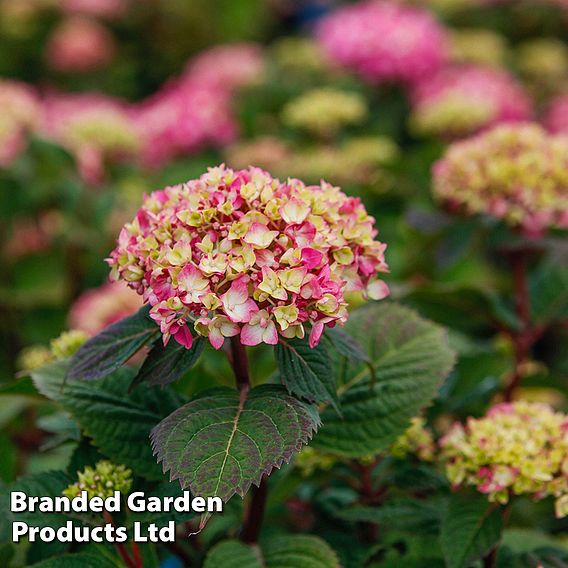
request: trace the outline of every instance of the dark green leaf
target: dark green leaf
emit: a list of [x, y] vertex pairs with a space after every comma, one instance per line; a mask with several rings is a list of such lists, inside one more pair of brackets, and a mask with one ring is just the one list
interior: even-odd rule
[[531, 276], [530, 283], [530, 295], [532, 319], [537, 323], [546, 323], [557, 320], [562, 320], [568, 316], [568, 267], [565, 262], [557, 262], [549, 261], [540, 266]]
[[116, 322], [85, 343], [72, 358], [68, 374], [69, 379], [91, 380], [104, 378], [120, 367], [146, 344], [154, 340], [160, 333], [158, 326], [148, 316], [149, 308], [146, 306], [133, 315]]
[[337, 410], [336, 378], [331, 368], [331, 363], [326, 347], [322, 343], [311, 349], [307, 339], [288, 339], [280, 337], [279, 343], [275, 347], [275, 356], [281, 380], [290, 393], [309, 401], [318, 403], [330, 401]]
[[356, 339], [349, 335], [342, 329], [336, 327], [326, 330], [324, 337], [328, 338], [331, 344], [335, 350], [345, 357], [361, 362], [370, 362], [369, 355], [364, 350], [360, 343]]
[[465, 496], [460, 494], [456, 494], [451, 497], [446, 511], [442, 520], [440, 539], [443, 552], [448, 568], [467, 568], [474, 561], [482, 557], [490, 551], [500, 539], [502, 527], [502, 519], [500, 511], [494, 504], [490, 504], [484, 496], [476, 495]]
[[99, 554], [89, 553], [79, 553], [75, 554], [68, 554], [52, 558], [33, 565], [34, 566], [29, 568], [120, 568], [124, 565], [119, 561]]
[[454, 362], [454, 352], [448, 347], [446, 333], [441, 327], [423, 319], [410, 309], [384, 301], [352, 312], [345, 330], [363, 345], [373, 364], [376, 374], [376, 379], [373, 384], [368, 366], [362, 363], [349, 362], [346, 372], [347, 381], [339, 389], [343, 418], [338, 417], [332, 410], [326, 409], [322, 417], [324, 425], [311, 444], [318, 448], [349, 457], [360, 457], [379, 452], [389, 446], [408, 426], [411, 418], [431, 402], [443, 380], [449, 374]]
[[153, 457], [148, 439], [151, 429], [179, 405], [179, 398], [169, 391], [160, 389], [156, 387], [140, 389], [129, 395], [128, 390], [134, 371], [128, 368], [120, 369], [108, 377], [97, 383], [78, 381], [68, 381], [64, 386], [64, 378], [69, 361], [58, 361], [33, 372], [32, 377], [36, 386], [41, 393], [60, 404], [69, 412], [104, 455], [116, 462], [125, 464], [133, 469], [139, 475], [152, 479], [161, 479], [162, 477]]
[[339, 562], [335, 553], [327, 543], [321, 539], [313, 536], [296, 535], [292, 536], [285, 535], [261, 541], [260, 550], [256, 547], [248, 546], [236, 540], [222, 542], [211, 549], [205, 561], [204, 568], [285, 568], [289, 567], [318, 568], [340, 568]]
[[154, 428], [151, 435], [153, 449], [165, 471], [170, 471], [170, 480], [179, 479], [182, 488], [189, 488], [194, 495], [206, 497], [217, 496], [226, 501], [236, 493], [243, 497], [252, 483], [258, 485], [262, 477], [285, 462], [309, 440], [319, 425], [319, 417], [315, 408], [288, 395], [282, 387], [273, 385], [263, 385], [248, 392], [224, 388], [212, 389], [176, 411]]
[[145, 360], [138, 374], [133, 381], [133, 385], [139, 384], [147, 381], [151, 386], [160, 385], [165, 385], [175, 381], [183, 377], [186, 372], [193, 367], [199, 358], [205, 346], [205, 340], [201, 337], [194, 337], [193, 343], [191, 349], [187, 349], [177, 342], [172, 340], [165, 347], [160, 339], [154, 345]]

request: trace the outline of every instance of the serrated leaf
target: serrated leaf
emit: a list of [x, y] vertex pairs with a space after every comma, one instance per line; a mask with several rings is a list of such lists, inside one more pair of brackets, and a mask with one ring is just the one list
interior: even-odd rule
[[291, 394], [315, 403], [330, 402], [337, 411], [336, 375], [330, 371], [331, 362], [326, 347], [321, 343], [311, 349], [307, 339], [288, 339], [280, 337], [279, 342], [275, 347], [275, 356], [281, 380]]
[[124, 564], [99, 554], [83, 553], [67, 554], [48, 559], [33, 565], [29, 568], [119, 568]]
[[185, 373], [195, 365], [202, 353], [205, 346], [205, 340], [201, 337], [194, 337], [191, 349], [187, 349], [176, 341], [170, 341], [165, 347], [160, 339], [154, 345], [146, 358], [138, 374], [133, 381], [133, 386], [147, 381], [151, 386], [162, 385], [166, 385], [183, 377]]
[[364, 350], [361, 344], [353, 337], [348, 334], [342, 329], [336, 327], [326, 330], [324, 337], [328, 339], [332, 346], [343, 356], [360, 362], [370, 362], [370, 357]]
[[87, 341], [75, 354], [72, 358], [68, 374], [69, 379], [93, 380], [104, 378], [120, 367], [146, 344], [151, 342], [159, 335], [160, 331], [156, 324], [148, 316], [149, 308], [146, 306], [133, 315], [123, 319], [109, 326], [100, 333]]
[[474, 561], [482, 557], [490, 551], [500, 539], [502, 527], [502, 519], [499, 509], [493, 504], [488, 503], [486, 497], [475, 495], [467, 496], [456, 494], [451, 497], [442, 521], [440, 540], [447, 567], [452, 568], [466, 568]]
[[183, 488], [189, 488], [193, 495], [206, 497], [217, 496], [226, 501], [236, 493], [243, 497], [252, 483], [258, 486], [262, 477], [291, 458], [292, 454], [308, 442], [319, 425], [319, 417], [315, 408], [287, 394], [282, 386], [264, 385], [251, 390], [238, 392], [227, 388], [219, 388], [208, 391], [176, 411], [161, 422], [151, 433], [152, 447], [164, 471], [170, 471], [170, 480], [178, 479]]
[[126, 368], [120, 369], [99, 382], [67, 381], [64, 386], [64, 379], [69, 363], [68, 361], [59, 361], [32, 372], [32, 378], [38, 390], [47, 397], [59, 403], [68, 411], [103, 454], [118, 463], [122, 463], [133, 469], [137, 474], [150, 479], [163, 479], [160, 471], [155, 462], [148, 439], [151, 429], [180, 404], [179, 398], [172, 392], [154, 387], [141, 389], [129, 394], [128, 389], [134, 370]]
[[430, 403], [441, 384], [452, 368], [455, 356], [448, 345], [445, 331], [437, 325], [422, 318], [412, 310], [394, 303], [382, 302], [352, 312], [345, 329], [364, 347], [372, 362], [376, 375], [376, 380], [372, 382], [370, 368], [363, 363], [349, 362], [346, 371], [347, 382], [339, 388], [339, 400], [343, 416], [339, 417], [330, 409], [326, 409], [322, 416], [323, 426], [312, 442], [313, 446], [330, 452], [350, 457], [360, 457], [379, 452], [389, 446], [408, 426], [411, 418]]
[[341, 568], [338, 559], [332, 548], [323, 540], [315, 536], [295, 535], [275, 537], [261, 541], [261, 545], [250, 546], [234, 540], [222, 542], [211, 549], [204, 563], [204, 568], [285, 568], [289, 567], [318, 568]]

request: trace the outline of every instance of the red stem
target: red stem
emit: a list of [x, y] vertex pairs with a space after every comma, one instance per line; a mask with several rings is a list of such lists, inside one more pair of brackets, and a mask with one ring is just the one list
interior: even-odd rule
[[[137, 562], [132, 559], [123, 543], [115, 542], [115, 546], [119, 554], [124, 562], [128, 568], [143, 568], [140, 557]], [[108, 511], [103, 511], [103, 517], [106, 523], [110, 524], [114, 527], [115, 525], [111, 515]]]
[[[266, 479], [263, 478], [258, 488], [253, 487], [251, 491], [252, 495], [249, 506], [246, 513], [240, 538], [244, 542], [249, 544], [256, 543], [258, 539], [262, 525], [266, 505], [267, 493], [267, 486]], [[233, 337], [230, 342], [231, 349], [230, 354], [230, 361], [234, 371], [237, 387], [241, 393], [241, 397], [246, 396], [246, 392], [251, 388], [247, 354], [245, 348], [240, 342], [238, 337]]]

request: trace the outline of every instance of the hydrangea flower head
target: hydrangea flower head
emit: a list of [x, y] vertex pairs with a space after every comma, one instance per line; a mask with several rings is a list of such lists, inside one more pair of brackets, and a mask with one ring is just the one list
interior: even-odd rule
[[365, 118], [368, 111], [364, 98], [358, 94], [330, 88], [317, 88], [309, 91], [290, 101], [284, 108], [282, 114], [283, 122], [291, 127], [303, 129], [320, 136], [330, 136], [334, 134], [344, 126], [361, 123]]
[[264, 54], [261, 46], [253, 43], [238, 43], [216, 46], [199, 54], [188, 63], [184, 76], [187, 80], [194, 81], [200, 84], [227, 90], [237, 89], [258, 82], [264, 73], [265, 63]]
[[568, 161], [568, 137], [550, 135], [537, 124], [502, 125], [469, 139], [455, 143], [450, 147], [443, 158], [434, 165], [434, 195], [450, 208], [472, 214], [486, 214], [504, 220], [507, 224], [520, 229], [527, 234], [538, 235], [550, 227], [568, 228], [568, 171], [565, 166]]
[[88, 290], [79, 296], [73, 304], [69, 313], [69, 324], [72, 329], [80, 330], [90, 336], [95, 335], [111, 324], [136, 312], [143, 306], [140, 296], [122, 282], [111, 282], [94, 289]]
[[559, 133], [568, 134], [568, 94], [564, 94], [555, 98], [550, 104], [545, 119], [545, 125], [552, 133], [559, 134]]
[[450, 33], [450, 61], [457, 63], [479, 64], [489, 66], [500, 67], [504, 65], [508, 55], [508, 48], [506, 40], [503, 36], [493, 31], [482, 28], [453, 29]]
[[421, 417], [413, 417], [409, 427], [395, 442], [390, 449], [391, 456], [401, 459], [411, 455], [416, 456], [419, 460], [426, 461], [433, 461], [436, 448], [432, 432], [427, 428], [425, 419]]
[[76, 483], [71, 485], [63, 491], [63, 495], [71, 499], [80, 495], [81, 491], [86, 491], [89, 498], [100, 497], [103, 499], [113, 496], [115, 490], [125, 494], [130, 491], [132, 484], [132, 471], [123, 465], [118, 465], [106, 460], [101, 460], [94, 467], [86, 466], [84, 470], [77, 472], [78, 480]]
[[37, 126], [40, 113], [39, 101], [32, 88], [23, 83], [2, 79], [0, 83], [0, 107], [2, 111], [0, 115], [0, 167], [9, 166], [25, 147], [26, 143], [26, 134]]
[[290, 338], [303, 336], [309, 330], [311, 347], [317, 344], [325, 327], [345, 322], [348, 315], [343, 292], [362, 290], [371, 298], [381, 299], [388, 294], [388, 289], [377, 275], [388, 270], [384, 257], [385, 245], [375, 240], [374, 219], [367, 214], [359, 199], [348, 197], [337, 188], [323, 182], [318, 186], [307, 186], [296, 178], [283, 182], [254, 167], [239, 172], [219, 165], [196, 179], [149, 195], [133, 221], [125, 226], [108, 261], [112, 268], [111, 278], [126, 280], [151, 306], [150, 315], [160, 325], [165, 343], [173, 336], [178, 343], [190, 347], [192, 343], [191, 325], [218, 350], [226, 337], [239, 336], [243, 345], [277, 344], [279, 335]]
[[116, 49], [115, 41], [111, 32], [102, 24], [93, 19], [79, 15], [75, 15], [63, 20], [54, 31], [48, 42], [46, 53], [47, 60], [50, 66], [57, 71], [74, 73], [81, 72], [89, 72], [105, 66], [113, 59]]
[[128, 109], [121, 101], [95, 93], [85, 93], [74, 95], [52, 95], [45, 102], [44, 128], [48, 136], [52, 137], [74, 154], [78, 162], [79, 169], [84, 179], [93, 184], [99, 183], [104, 175], [105, 160], [117, 161], [134, 156], [139, 152], [139, 142], [135, 125], [129, 114]]
[[566, 516], [568, 510], [564, 510], [568, 492], [568, 416], [554, 410], [546, 404], [520, 401], [499, 404], [490, 409], [485, 417], [477, 419], [469, 417], [465, 426], [457, 422], [440, 441], [448, 478], [456, 486], [473, 486], [480, 492], [488, 495], [490, 501], [507, 503], [511, 495], [527, 494], [538, 500], [550, 495], [557, 499], [557, 516]]
[[514, 78], [504, 71], [487, 67], [468, 66], [447, 69], [419, 84], [413, 94], [413, 107], [411, 121], [416, 131], [421, 133], [448, 136], [462, 136], [472, 134], [482, 129], [504, 122], [528, 120], [532, 113], [530, 99]]
[[373, 83], [390, 82], [412, 82], [425, 77], [441, 68], [447, 57], [447, 39], [443, 28], [428, 11], [379, 0], [369, 0], [338, 9], [322, 20], [318, 32], [318, 38], [326, 54], [332, 62], [342, 67], [352, 70], [368, 81]]

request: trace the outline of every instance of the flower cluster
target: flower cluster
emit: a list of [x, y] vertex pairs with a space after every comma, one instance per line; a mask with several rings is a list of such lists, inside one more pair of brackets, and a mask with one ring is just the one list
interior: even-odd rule
[[0, 80], [0, 107], [2, 111], [0, 115], [0, 167], [8, 167], [24, 148], [26, 144], [26, 134], [37, 126], [39, 115], [39, 102], [33, 90], [25, 84], [9, 80]]
[[555, 411], [546, 404], [520, 401], [499, 404], [490, 409], [485, 417], [478, 419], [470, 417], [464, 426], [457, 422], [440, 441], [443, 457], [446, 462], [446, 473], [451, 482], [456, 486], [468, 485], [475, 486], [478, 491], [488, 495], [491, 501], [507, 503], [511, 495], [527, 494], [538, 500], [550, 495], [557, 498], [557, 516], [565, 516], [568, 512], [566, 501], [568, 494], [568, 416]]
[[564, 43], [560, 40], [552, 38], [542, 38], [522, 43], [518, 48], [516, 54], [517, 64], [523, 75], [534, 82], [537, 89], [542, 88], [542, 83], [551, 88], [555, 87], [565, 81], [568, 76], [568, 49]]
[[306, 130], [317, 136], [329, 137], [335, 134], [344, 126], [361, 123], [366, 117], [368, 110], [364, 98], [359, 94], [331, 88], [321, 88], [308, 91], [286, 104], [282, 112], [283, 123], [292, 127]]
[[46, 53], [47, 61], [52, 68], [58, 71], [71, 73], [88, 72], [104, 67], [113, 59], [116, 49], [114, 38], [110, 31], [102, 24], [93, 19], [78, 14], [67, 18], [54, 30], [49, 40]]
[[282, 73], [286, 74], [309, 73], [318, 73], [330, 70], [330, 64], [325, 55], [319, 43], [310, 38], [303, 38], [295, 37], [285, 37], [276, 41], [272, 48], [272, 56], [276, 65], [282, 69]]
[[428, 11], [417, 8], [402, 6], [390, 2], [378, 0], [370, 0], [339, 9], [323, 19], [318, 31], [318, 38], [325, 52], [332, 62], [356, 72], [366, 80], [372, 82], [412, 82], [425, 77], [441, 68], [447, 57], [447, 39], [441, 26]]
[[258, 82], [263, 75], [265, 66], [264, 54], [261, 46], [251, 43], [243, 43], [239, 44], [230, 44], [214, 47], [202, 53], [189, 62], [184, 77], [189, 81], [219, 89], [230, 90], [241, 88]]
[[55, 359], [63, 359], [71, 356], [88, 340], [89, 336], [84, 331], [78, 330], [70, 330], [62, 333], [56, 338], [51, 341], [51, 353]]
[[499, 218], [529, 234], [537, 235], [550, 227], [568, 228], [568, 137], [551, 136], [535, 123], [514, 125], [502, 125], [468, 140], [455, 143], [448, 150], [443, 158], [434, 165], [434, 194], [451, 209], [463, 210], [470, 214], [487, 214]]
[[568, 134], [568, 94], [563, 94], [555, 99], [551, 102], [545, 118], [545, 125], [552, 133], [559, 134]]
[[237, 126], [231, 108], [231, 93], [227, 90], [185, 78], [169, 84], [138, 106], [133, 113], [143, 143], [142, 160], [145, 166], [154, 168], [178, 157], [190, 154], [209, 146], [222, 146], [234, 140], [237, 134]]
[[411, 121], [416, 131], [422, 133], [449, 136], [464, 136], [499, 123], [526, 120], [530, 118], [532, 112], [530, 99], [519, 84], [505, 71], [487, 67], [467, 66], [447, 69], [419, 84], [414, 91], [413, 98]]
[[436, 447], [432, 432], [427, 428], [425, 419], [421, 417], [414, 417], [409, 428], [397, 439], [390, 449], [390, 454], [397, 458], [404, 458], [409, 455], [415, 456], [422, 461], [434, 461]]
[[120, 233], [118, 244], [108, 261], [112, 268], [112, 278], [125, 280], [151, 304], [150, 316], [160, 325], [165, 343], [172, 335], [180, 344], [190, 347], [193, 339], [187, 320], [193, 320], [196, 332], [208, 337], [214, 348], [220, 348], [226, 337], [239, 336], [243, 345], [276, 344], [279, 333], [286, 337], [303, 337], [307, 326], [310, 330], [310, 346], [317, 345], [325, 326], [344, 322], [348, 316], [343, 293], [354, 290], [364, 290], [369, 297], [379, 299], [388, 295], [388, 289], [376, 274], [388, 270], [384, 257], [385, 245], [375, 240], [374, 219], [367, 214], [359, 199], [348, 197], [337, 188], [323, 182], [318, 186], [307, 186], [296, 178], [282, 182], [257, 168], [237, 171], [221, 166], [209, 170], [198, 179], [159, 191], [148, 196], [132, 223], [127, 224]]
[[117, 161], [136, 155], [139, 150], [139, 143], [135, 125], [129, 115], [127, 107], [119, 101], [102, 95], [86, 93], [75, 95], [53, 95], [44, 102], [44, 129], [46, 134], [57, 141], [75, 155], [82, 177], [91, 184], [100, 183], [104, 175], [104, 167], [107, 160]]
[[68, 487], [63, 491], [63, 495], [71, 499], [80, 495], [81, 491], [86, 491], [89, 498], [100, 497], [104, 499], [113, 496], [115, 490], [125, 494], [130, 491], [132, 484], [132, 471], [123, 465], [117, 465], [107, 460], [101, 460], [94, 467], [86, 466], [84, 471], [77, 471], [78, 481]]
[[481, 28], [471, 28], [467, 29], [459, 29], [449, 32], [449, 46], [450, 58], [452, 62], [459, 63], [479, 64], [483, 65], [499, 67], [504, 65], [508, 55], [508, 47], [504, 37], [493, 31]]
[[123, 283], [114, 282], [104, 284], [98, 288], [86, 291], [72, 305], [69, 315], [69, 324], [72, 329], [80, 330], [91, 336], [95, 335], [111, 324], [138, 311], [142, 306], [141, 297]]

